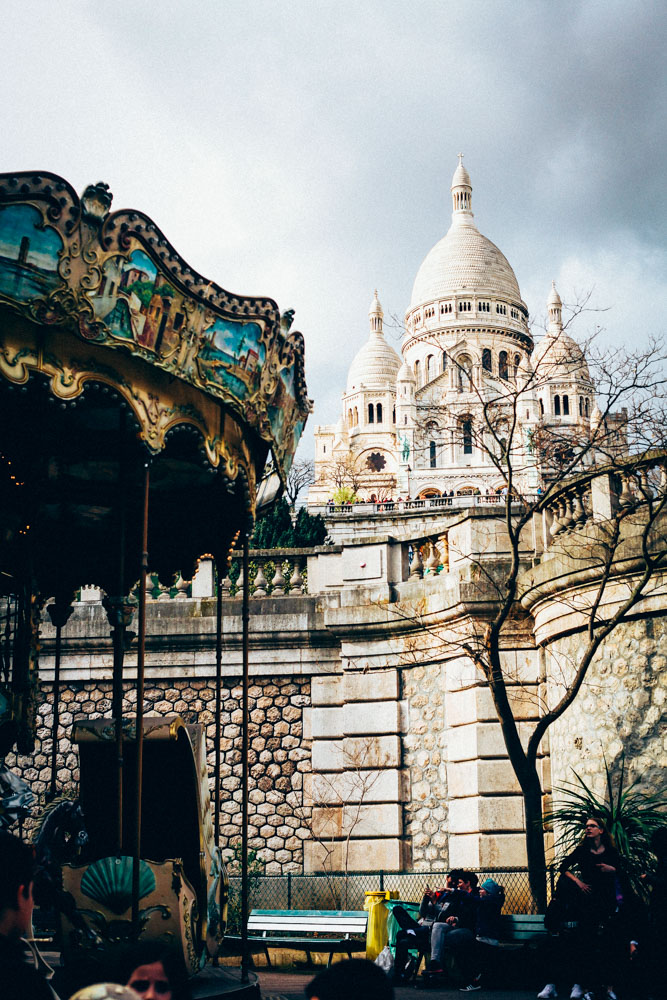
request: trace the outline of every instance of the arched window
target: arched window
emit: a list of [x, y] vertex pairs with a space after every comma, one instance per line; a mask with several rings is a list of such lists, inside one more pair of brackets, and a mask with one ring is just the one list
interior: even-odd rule
[[516, 380], [521, 360], [520, 355], [515, 354], [514, 358], [513, 367], [513, 379]]
[[426, 359], [426, 365], [425, 370], [426, 382], [430, 381], [433, 377], [433, 355], [428, 355]]
[[348, 411], [348, 424], [351, 428], [353, 425], [353, 413], [351, 407]]
[[544, 403], [542, 399], [539, 400], [540, 408], [540, 415], [544, 417]]
[[358, 409], [356, 406], [354, 409], [354, 426], [358, 426], [359, 422], [359, 418]]
[[472, 362], [470, 357], [466, 355], [460, 355], [457, 361], [459, 373], [459, 388], [464, 391], [469, 390], [472, 386]]
[[408, 420], [407, 419], [407, 415], [404, 415], [404, 425], [407, 425]]
[[446, 351], [443, 351], [442, 358], [442, 371], [445, 372], [447, 368], [447, 355]]
[[414, 369], [415, 379], [418, 387], [420, 384], [420, 363], [417, 359], [414, 364]]
[[564, 394], [562, 398], [563, 410], [563, 415], [569, 415], [569, 395]]
[[436, 442], [431, 440], [429, 445], [430, 461], [430, 468], [436, 468]]
[[368, 423], [370, 424], [374, 423], [374, 406], [371, 402], [368, 405]]
[[396, 409], [394, 405], [392, 412], [392, 423], [395, 424], [396, 424]]
[[499, 372], [499, 376], [501, 379], [508, 380], [508, 355], [506, 351], [501, 351], [498, 358]]
[[482, 366], [484, 370], [491, 372], [492, 370], [492, 358], [491, 349], [485, 348], [482, 352]]
[[582, 417], [583, 415], [583, 397], [579, 396], [579, 416]]
[[557, 393], [554, 398], [554, 415], [560, 416], [561, 412], [560, 397]]
[[383, 423], [383, 411], [382, 404], [378, 403], [376, 407], [376, 423]]
[[467, 417], [462, 420], [461, 429], [462, 433], [463, 453], [466, 454], [472, 454], [473, 449], [472, 434], [472, 421], [470, 417]]
[[585, 416], [588, 417], [589, 415], [589, 400], [587, 397], [585, 400]]

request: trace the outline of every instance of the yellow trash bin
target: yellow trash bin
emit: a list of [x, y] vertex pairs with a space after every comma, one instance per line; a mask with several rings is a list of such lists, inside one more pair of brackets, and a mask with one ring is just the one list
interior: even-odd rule
[[397, 898], [397, 892], [387, 890], [365, 891], [364, 909], [369, 911], [366, 942], [366, 956], [368, 960], [374, 961], [388, 942], [387, 924], [388, 912], [384, 904], [386, 899]]

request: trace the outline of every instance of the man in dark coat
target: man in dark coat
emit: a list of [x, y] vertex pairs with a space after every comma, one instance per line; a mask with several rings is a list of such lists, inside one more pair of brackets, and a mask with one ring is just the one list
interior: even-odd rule
[[35, 865], [33, 849], [8, 832], [0, 832], [0, 1000], [58, 1000], [56, 995], [42, 975], [36, 969], [29, 946], [23, 939], [30, 929], [33, 906], [33, 885]]

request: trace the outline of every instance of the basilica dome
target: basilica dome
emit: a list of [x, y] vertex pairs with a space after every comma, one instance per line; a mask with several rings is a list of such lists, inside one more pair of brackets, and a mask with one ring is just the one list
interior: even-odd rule
[[521, 295], [514, 271], [501, 251], [476, 228], [471, 207], [472, 185], [467, 171], [460, 162], [454, 174], [451, 187], [453, 203], [452, 223], [448, 232], [429, 252], [419, 269], [413, 287], [410, 310], [426, 303], [464, 293], [498, 297], [521, 305]]
[[577, 342], [563, 330], [562, 313], [562, 302], [553, 281], [552, 288], [547, 302], [548, 316], [548, 328], [545, 336], [536, 346], [531, 358], [531, 364], [538, 377], [552, 379], [578, 377], [585, 380], [590, 380], [589, 370], [583, 350]]
[[347, 394], [354, 392], [361, 388], [377, 390], [395, 389], [397, 374], [402, 364], [402, 359], [398, 354], [385, 340], [382, 327], [383, 314], [376, 291], [369, 313], [370, 325], [370, 337], [356, 355], [349, 369], [347, 384]]

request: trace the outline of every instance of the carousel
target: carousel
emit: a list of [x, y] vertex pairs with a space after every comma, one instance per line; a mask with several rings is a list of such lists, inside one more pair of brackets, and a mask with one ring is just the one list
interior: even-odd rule
[[[213, 556], [220, 580], [225, 576], [231, 547], [239, 535], [247, 558], [248, 536], [258, 510], [280, 494], [311, 406], [303, 377], [303, 339], [272, 299], [235, 296], [191, 269], [149, 218], [137, 211], [110, 211], [112, 196], [106, 184], [89, 185], [80, 198], [64, 179], [48, 173], [0, 174], [0, 598], [2, 636], [0, 678], [0, 763], [11, 752], [32, 754], [39, 697], [53, 698], [53, 736], [50, 749], [50, 799], [59, 794], [56, 766], [61, 633], [82, 585], [101, 589], [113, 647], [113, 697], [107, 717], [76, 719], [72, 737], [79, 750], [80, 784], [76, 806], [86, 830], [79, 856], [59, 868], [54, 893], [63, 959], [141, 937], [175, 942], [195, 979], [213, 965], [224, 943], [228, 883], [219, 847], [220, 751], [216, 746], [216, 775], [208, 775], [204, 728], [175, 716], [144, 716], [145, 603], [148, 570], [166, 587], [192, 578], [201, 555]], [[55, 671], [51, 692], [39, 695], [40, 620], [46, 612], [55, 628]], [[3, 764], [4, 826], [22, 792]], [[130, 654], [137, 713], [123, 718], [122, 703]], [[248, 892], [242, 891], [241, 986], [248, 992], [248, 962], [244, 946]], [[248, 583], [244, 585], [244, 715], [247, 719]], [[222, 615], [218, 588], [217, 719], [220, 712]], [[247, 730], [244, 726], [241, 749], [247, 786]]]

